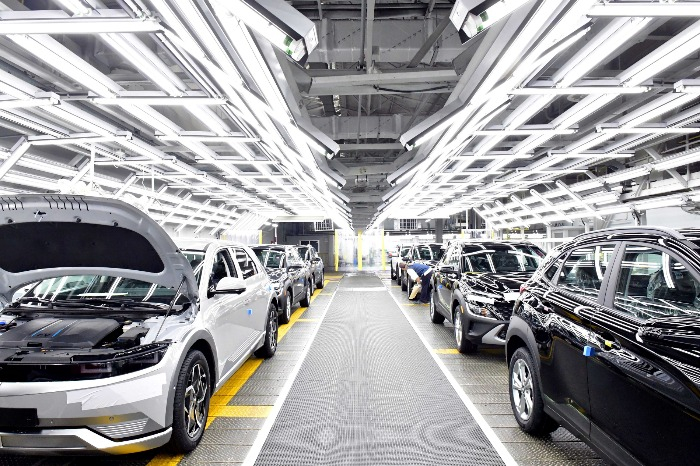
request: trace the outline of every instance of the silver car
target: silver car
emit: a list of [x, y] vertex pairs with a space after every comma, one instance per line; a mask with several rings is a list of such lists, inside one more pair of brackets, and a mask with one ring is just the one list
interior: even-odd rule
[[[40, 454], [94, 452], [133, 453], [170, 443], [176, 451], [192, 451], [201, 439], [207, 419], [211, 395], [252, 355], [272, 357], [277, 347], [277, 303], [263, 267], [248, 247], [219, 241], [175, 243], [158, 224], [141, 211], [125, 203], [108, 199], [28, 195], [0, 199], [3, 215], [0, 234], [0, 451]], [[12, 301], [15, 290], [26, 290], [22, 297]]]

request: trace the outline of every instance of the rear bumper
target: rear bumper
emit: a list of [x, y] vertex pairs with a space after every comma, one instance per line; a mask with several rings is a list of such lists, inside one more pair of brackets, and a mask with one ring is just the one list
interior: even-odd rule
[[30, 433], [20, 433], [0, 432], [0, 453], [13, 453], [27, 455], [65, 454], [72, 455], [96, 453], [125, 454], [141, 452], [162, 446], [170, 440], [172, 430], [170, 427], [163, 431], [131, 440], [119, 441], [111, 440], [86, 428], [44, 429]]

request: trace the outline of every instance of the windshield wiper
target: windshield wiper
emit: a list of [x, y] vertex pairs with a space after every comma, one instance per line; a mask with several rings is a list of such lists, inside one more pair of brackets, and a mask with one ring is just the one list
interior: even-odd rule
[[82, 303], [81, 301], [65, 300], [49, 300], [44, 298], [34, 297], [22, 297], [12, 303], [13, 308], [25, 303], [34, 304], [41, 304], [45, 305], [49, 308], [58, 307], [82, 308], [99, 309], [102, 307], [87, 303]]
[[167, 304], [152, 303], [139, 301], [129, 298], [114, 298], [110, 299], [102, 298], [80, 298], [82, 299], [72, 300], [78, 303], [85, 303], [93, 305], [97, 305], [113, 307], [128, 308], [132, 308], [139, 307], [144, 308], [164, 310], [168, 308]]

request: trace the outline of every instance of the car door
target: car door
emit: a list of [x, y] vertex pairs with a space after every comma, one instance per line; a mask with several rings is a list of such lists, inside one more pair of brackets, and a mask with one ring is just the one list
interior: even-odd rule
[[584, 349], [590, 342], [590, 319], [602, 301], [601, 288], [609, 271], [606, 261], [600, 261], [602, 255], [609, 258], [616, 245], [613, 243], [581, 246], [571, 251], [567, 256], [562, 265], [554, 287], [541, 295], [542, 307], [548, 312], [540, 317], [544, 329], [538, 342], [540, 349], [540, 371], [543, 394], [551, 401], [550, 407], [566, 420], [583, 436], [588, 436], [590, 432], [590, 403], [587, 384], [587, 359], [584, 355]]
[[289, 248], [286, 252], [287, 267], [291, 278], [294, 297], [295, 302], [301, 300], [305, 293], [305, 285], [306, 269], [303, 261], [301, 258], [293, 248]]
[[237, 248], [232, 250], [238, 269], [242, 277], [245, 281], [246, 289], [243, 293], [244, 303], [246, 307], [246, 311], [249, 317], [247, 323], [251, 334], [258, 336], [264, 333], [266, 324], [268, 305], [269, 292], [268, 290], [269, 280], [266, 275], [261, 270], [258, 264], [244, 248]]
[[[594, 354], [588, 360], [588, 379], [592, 420], [591, 439], [605, 447], [610, 456], [622, 463], [625, 453], [605, 439], [612, 439], [644, 464], [692, 464], [698, 462], [696, 440], [700, 435], [700, 407], [697, 380], [697, 355], [687, 362], [693, 347], [673, 342], [673, 334], [658, 338], [664, 322], [671, 324], [680, 317], [691, 328], [700, 326], [699, 310], [697, 306], [700, 283], [697, 272], [671, 251], [660, 246], [641, 243], [627, 243], [615, 267], [616, 271], [609, 283], [605, 305], [592, 318]], [[685, 337], [685, 330], [680, 330], [681, 338]]]
[[251, 337], [249, 327], [244, 294], [232, 293], [215, 293], [215, 286], [221, 278], [239, 276], [228, 248], [220, 248], [213, 253], [208, 273], [203, 275], [201, 295], [208, 325], [215, 339], [219, 369], [219, 373], [224, 375], [234, 366], [238, 350]]
[[454, 283], [458, 278], [460, 271], [460, 251], [461, 249], [459, 245], [454, 245], [445, 256], [445, 260], [439, 263], [454, 270], [454, 272], [439, 272], [439, 265], [436, 280], [438, 288], [438, 300], [439, 306], [442, 311], [441, 313], [451, 318], [451, 309], [452, 295], [454, 288]]

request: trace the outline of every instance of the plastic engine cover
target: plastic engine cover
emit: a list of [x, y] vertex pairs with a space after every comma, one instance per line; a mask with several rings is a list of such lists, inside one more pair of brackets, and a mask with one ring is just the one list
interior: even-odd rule
[[120, 324], [115, 320], [102, 318], [86, 319], [56, 318], [38, 318], [8, 330], [0, 335], [0, 348], [21, 347], [54, 349], [59, 348], [94, 348], [107, 337], [121, 328]]

